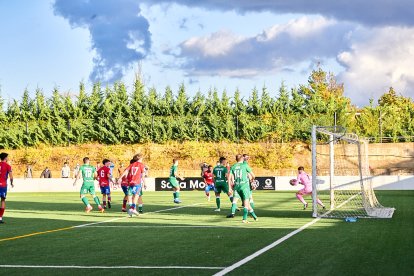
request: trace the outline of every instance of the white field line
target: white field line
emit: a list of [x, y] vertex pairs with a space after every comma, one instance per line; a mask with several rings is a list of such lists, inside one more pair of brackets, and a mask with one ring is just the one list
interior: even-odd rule
[[186, 266], [78, 266], [72, 265], [74, 266], [68, 265], [0, 265], [0, 268], [37, 268], [66, 269], [198, 269], [207, 270], [205, 269], [216, 270], [222, 269], [225, 267], [208, 267]]
[[239, 226], [209, 225], [117, 225], [89, 226], [86, 227], [90, 228], [227, 228], [246, 229], [278, 229], [278, 227], [265, 227], [267, 226], [261, 227], [249, 227], [253, 225], [249, 223], [249, 225], [245, 227]]
[[[230, 272], [248, 262], [264, 253], [280, 244], [288, 239], [304, 230], [317, 222], [322, 218], [326, 216], [334, 210], [335, 210], [335, 208], [328, 211], [321, 215], [321, 217], [316, 218], [310, 222], [295, 230], [286, 235], [265, 247], [248, 256], [228, 267], [222, 270], [215, 274], [213, 275], [216, 276], [220, 276], [225, 275]], [[336, 208], [340, 208], [355, 197], [357, 195], [354, 195], [344, 202], [336, 207]]]
[[[74, 228], [78, 228], [90, 226], [100, 224], [107, 223], [120, 220], [123, 219], [129, 218], [126, 214], [125, 216], [103, 221], [90, 223], [74, 226]], [[165, 209], [160, 210], [146, 213], [142, 215], [157, 213], [173, 210], [194, 206], [202, 204], [203, 203], [197, 203], [195, 204], [181, 206]]]

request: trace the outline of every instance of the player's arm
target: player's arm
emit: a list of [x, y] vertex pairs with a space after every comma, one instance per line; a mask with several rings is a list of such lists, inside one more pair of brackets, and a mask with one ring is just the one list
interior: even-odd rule
[[76, 186], [76, 184], [79, 178], [80, 178], [81, 170], [78, 170], [76, 176], [75, 175], [75, 180], [73, 184], [73, 186]]
[[13, 179], [13, 175], [11, 171], [9, 173], [10, 184], [12, 188], [14, 188]]
[[228, 176], [228, 183], [230, 188], [233, 188], [234, 184], [234, 176], [231, 172]]
[[129, 171], [129, 168], [131, 167], [127, 167], [124, 171], [119, 177], [118, 181], [118, 185], [121, 185], [122, 181], [122, 179], [128, 175]]

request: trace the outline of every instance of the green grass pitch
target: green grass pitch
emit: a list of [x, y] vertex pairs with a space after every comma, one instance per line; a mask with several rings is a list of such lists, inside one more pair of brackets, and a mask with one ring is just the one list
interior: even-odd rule
[[[260, 221], [256, 222], [249, 218], [251, 224], [242, 224], [240, 211], [234, 219], [226, 219], [230, 206], [227, 196], [222, 197], [222, 212], [214, 212], [216, 201], [207, 202], [203, 192], [181, 192], [182, 204], [173, 205], [171, 192], [144, 192], [144, 216], [128, 218], [121, 211], [121, 193], [116, 191], [113, 196], [113, 208], [104, 213], [99, 213], [94, 205], [94, 211], [88, 214], [84, 213], [84, 207], [77, 193], [9, 193], [6, 212], [4, 218], [5, 224], [0, 225], [0, 275], [71, 275], [85, 273], [89, 275], [124, 275], [133, 273], [139, 275], [212, 275], [252, 254], [313, 220], [310, 210], [302, 210], [302, 206], [292, 192], [255, 192], [255, 209]], [[323, 219], [252, 260], [232, 271], [229, 275], [414, 275], [414, 191], [378, 191], [377, 196], [383, 205], [397, 208], [392, 219], [361, 219], [354, 223], [348, 223], [338, 219]], [[70, 268], [64, 266], [77, 266], [82, 268]], [[138, 268], [144, 266], [154, 268]]]

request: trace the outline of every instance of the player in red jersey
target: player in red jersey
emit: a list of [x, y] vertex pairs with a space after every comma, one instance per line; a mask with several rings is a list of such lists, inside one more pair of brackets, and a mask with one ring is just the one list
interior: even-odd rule
[[[123, 202], [121, 211], [123, 212], [127, 212], [127, 211], [126, 207], [127, 201], [130, 206], [132, 203], [133, 202], [128, 202], [128, 195], [129, 184], [128, 180], [127, 175], [126, 175], [122, 177], [122, 172], [118, 175], [120, 175], [121, 183], [121, 187], [124, 194]], [[135, 162], [132, 158], [132, 160], [130, 160], [130, 164], [134, 163]]]
[[205, 193], [208, 201], [210, 201], [210, 190], [213, 190], [214, 192], [214, 184], [213, 179], [214, 179], [212, 171], [213, 170], [213, 166], [209, 165], [207, 169], [203, 174], [204, 181], [206, 185], [205, 188]]
[[11, 166], [7, 163], [8, 159], [8, 154], [4, 152], [0, 154], [0, 196], [1, 200], [0, 213], [0, 223], [4, 223], [3, 219], [3, 215], [5, 211], [6, 206], [5, 202], [7, 194], [7, 179], [10, 178], [10, 183], [12, 188], [14, 187], [13, 182], [13, 178]]
[[102, 196], [103, 194], [102, 202], [103, 200], [103, 208], [106, 209], [107, 207], [107, 202], [108, 204], [108, 208], [111, 208], [111, 199], [110, 182], [112, 182], [111, 172], [110, 171], [110, 167], [111, 161], [107, 159], [104, 159], [102, 163], [103, 163], [103, 166], [99, 168], [97, 172], [99, 184], [101, 191]]
[[143, 158], [142, 154], [137, 154], [132, 158], [135, 162], [129, 165], [125, 170], [118, 181], [120, 185], [123, 176], [127, 176], [127, 180], [129, 184], [128, 193], [128, 201], [132, 203], [128, 211], [128, 214], [131, 218], [133, 214], [138, 216], [139, 214], [136, 209], [136, 206], [142, 186], [143, 184], [145, 187], [145, 179], [143, 176], [145, 170], [145, 166], [142, 162]]

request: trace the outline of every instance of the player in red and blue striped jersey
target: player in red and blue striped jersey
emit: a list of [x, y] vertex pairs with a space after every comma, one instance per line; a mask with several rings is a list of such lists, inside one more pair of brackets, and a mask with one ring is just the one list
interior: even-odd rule
[[5, 213], [6, 204], [5, 204], [7, 193], [7, 179], [10, 178], [10, 183], [13, 189], [14, 185], [13, 184], [13, 178], [11, 166], [7, 163], [8, 159], [8, 154], [4, 152], [0, 154], [0, 196], [1, 200], [0, 213], [0, 223], [4, 223], [3, 219], [4, 211]]

